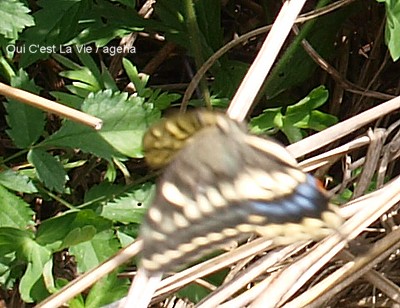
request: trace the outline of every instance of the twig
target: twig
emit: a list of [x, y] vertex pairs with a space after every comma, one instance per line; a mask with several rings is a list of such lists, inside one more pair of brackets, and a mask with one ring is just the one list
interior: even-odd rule
[[299, 0], [295, 1], [286, 1], [283, 5], [280, 12], [275, 21], [256, 58], [247, 73], [237, 91], [226, 113], [232, 118], [239, 121], [243, 121], [251, 107], [254, 100], [262, 85], [274, 62], [295, 21], [305, 2], [305, 0]]
[[102, 126], [102, 120], [93, 116], [77, 110], [55, 102], [44, 98], [26, 91], [16, 88], [14, 88], [0, 82], [0, 94], [1, 94], [7, 97], [21, 102], [43, 110], [60, 116], [79, 123], [92, 127], [97, 130], [100, 130]]
[[330, 143], [343, 137], [373, 121], [400, 108], [400, 97], [397, 97], [386, 102], [339, 123], [313, 135], [298, 142], [290, 145], [287, 148], [296, 159], [304, 155], [321, 148]]
[[70, 299], [77, 295], [89, 287], [95, 282], [128, 261], [141, 250], [142, 244], [142, 240], [138, 240], [124, 248], [116, 255], [110, 258], [99, 266], [92, 270], [77, 278], [64, 287], [58, 292], [52, 295], [34, 307], [37, 308], [51, 308], [58, 307], [62, 305]]

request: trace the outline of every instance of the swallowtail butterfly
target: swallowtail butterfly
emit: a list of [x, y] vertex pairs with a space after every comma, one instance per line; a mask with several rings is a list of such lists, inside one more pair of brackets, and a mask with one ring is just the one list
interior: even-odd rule
[[224, 114], [202, 110], [196, 111], [166, 119], [150, 128], [144, 137], [143, 144], [146, 159], [149, 165], [156, 168], [165, 167], [163, 174], [158, 182], [156, 196], [146, 215], [141, 231], [143, 240], [142, 265], [148, 272], [166, 272], [202, 256], [234, 239], [240, 239], [252, 233], [273, 239], [280, 245], [304, 239], [317, 239], [327, 235], [340, 225], [341, 220], [329, 204], [327, 195], [314, 178], [299, 169], [296, 162], [283, 146], [271, 139], [258, 137], [249, 133], [244, 124], [233, 120]]

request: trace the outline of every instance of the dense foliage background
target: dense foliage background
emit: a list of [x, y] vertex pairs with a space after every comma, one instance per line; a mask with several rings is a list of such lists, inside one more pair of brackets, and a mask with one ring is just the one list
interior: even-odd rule
[[[0, 5], [0, 81], [57, 101], [103, 119], [105, 127], [98, 132], [79, 124], [60, 119], [33, 107], [2, 97], [0, 144], [0, 297], [7, 307], [21, 307], [22, 303], [33, 303], [42, 300], [79, 274], [92, 268], [135, 239], [144, 212], [153, 197], [155, 174], [144, 164], [141, 146], [142, 136], [150, 124], [180, 107], [183, 93], [199, 67], [218, 50], [237, 37], [271, 24], [281, 5], [281, 1], [195, 0], [195, 16], [187, 12], [188, 0], [158, 0], [153, 10], [146, 10], [145, 1], [114, 0], [41, 0], [37, 1], [1, 0]], [[284, 143], [291, 143], [399, 94], [400, 20], [400, 3], [394, 0], [364, 1], [340, 1], [337, 9], [316, 18], [314, 9], [327, 7], [331, 0], [307, 1], [308, 22], [301, 24], [298, 36], [292, 35], [267, 81], [250, 118], [250, 128], [254, 133], [273, 134]], [[204, 95], [215, 108], [226, 108], [265, 37], [266, 29], [250, 39], [236, 44], [216, 59], [196, 94], [189, 102], [190, 107], [204, 106]], [[70, 302], [70, 307], [97, 307], [122, 297], [129, 285], [128, 279], [120, 278], [114, 273], [103, 279], [87, 292]], [[319, 54], [335, 71], [321, 69], [300, 42], [305, 38]], [[198, 286], [181, 293], [195, 301], [202, 297], [206, 291]]]

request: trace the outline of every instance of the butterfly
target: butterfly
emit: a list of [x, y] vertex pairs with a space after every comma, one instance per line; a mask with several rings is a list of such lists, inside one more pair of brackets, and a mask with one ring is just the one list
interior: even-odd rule
[[317, 179], [301, 171], [295, 160], [282, 145], [270, 138], [263, 138], [250, 134], [245, 124], [231, 119], [225, 114], [203, 110], [199, 110], [165, 119], [151, 127], [144, 136], [143, 145], [146, 160], [151, 167], [158, 168], [164, 167], [163, 173], [157, 184], [155, 199], [148, 210], [141, 228], [140, 235], [143, 240], [143, 248], [140, 265], [149, 273], [166, 272], [180, 267], [234, 240], [240, 240], [254, 233], [266, 238], [272, 239], [278, 244], [286, 244], [301, 240], [322, 238], [338, 228], [342, 221]]

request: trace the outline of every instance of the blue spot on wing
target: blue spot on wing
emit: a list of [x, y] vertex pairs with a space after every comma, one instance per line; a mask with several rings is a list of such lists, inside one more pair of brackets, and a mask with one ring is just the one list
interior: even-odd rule
[[321, 213], [327, 209], [328, 199], [318, 188], [315, 179], [311, 176], [307, 176], [307, 181], [299, 185], [292, 194], [284, 198], [278, 199], [271, 202], [267, 202], [260, 200], [249, 200], [246, 205], [246, 206], [250, 212], [246, 214], [255, 214], [265, 216], [267, 216], [268, 222], [273, 223], [299, 222], [305, 217], [312, 217], [316, 218], [320, 217]]

